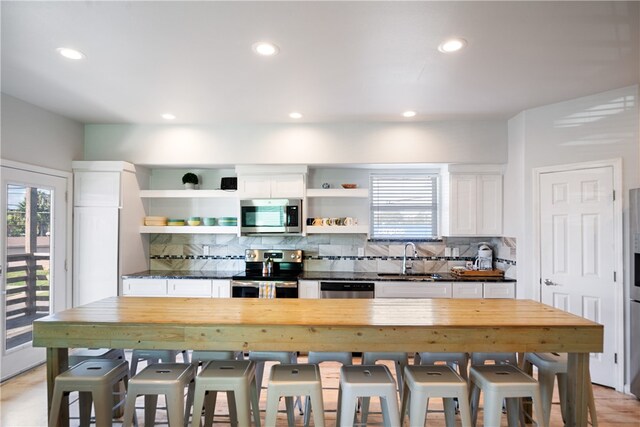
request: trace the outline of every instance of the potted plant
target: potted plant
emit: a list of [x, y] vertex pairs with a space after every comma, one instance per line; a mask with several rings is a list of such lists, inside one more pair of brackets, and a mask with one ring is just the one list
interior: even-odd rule
[[199, 181], [198, 176], [193, 173], [188, 172], [182, 177], [182, 181], [185, 187], [185, 189], [195, 189], [197, 184], [199, 183]]

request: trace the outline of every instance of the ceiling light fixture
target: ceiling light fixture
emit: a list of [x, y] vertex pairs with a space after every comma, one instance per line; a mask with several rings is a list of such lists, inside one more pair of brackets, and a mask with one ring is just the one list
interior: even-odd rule
[[62, 56], [68, 59], [77, 60], [83, 59], [86, 57], [83, 53], [79, 51], [74, 49], [61, 47], [62, 48], [57, 48], [56, 51]]
[[417, 113], [414, 111], [409, 110], [402, 113], [402, 116], [406, 118], [408, 118], [415, 117]]
[[445, 53], [451, 53], [460, 50], [465, 47], [467, 43], [465, 39], [459, 38], [454, 38], [445, 41], [438, 46], [438, 51]]
[[256, 53], [262, 56], [274, 56], [279, 52], [279, 48], [275, 44], [268, 42], [257, 42], [252, 45], [252, 50]]
[[176, 116], [174, 114], [168, 113], [163, 113], [161, 117], [166, 120], [172, 120], [176, 119]]
[[295, 119], [299, 119], [303, 117], [303, 115], [301, 113], [297, 112], [291, 112], [289, 115], [290, 118]]

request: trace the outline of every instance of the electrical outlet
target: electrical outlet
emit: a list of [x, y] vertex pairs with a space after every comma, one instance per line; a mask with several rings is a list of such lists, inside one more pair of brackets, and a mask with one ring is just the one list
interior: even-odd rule
[[357, 253], [358, 251], [358, 256], [360, 257], [364, 256], [364, 249], [363, 247], [359, 247]]

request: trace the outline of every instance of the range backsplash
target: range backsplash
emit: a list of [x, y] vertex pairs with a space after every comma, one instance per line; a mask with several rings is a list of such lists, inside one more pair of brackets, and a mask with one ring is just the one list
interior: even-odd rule
[[[304, 253], [304, 270], [311, 271], [399, 272], [401, 268], [404, 244], [397, 242], [368, 241], [364, 235], [356, 234], [333, 235], [287, 236], [241, 237], [233, 235], [175, 234], [150, 234], [150, 270], [184, 270], [239, 271], [244, 270], [244, 249], [302, 249]], [[516, 278], [516, 239], [507, 237], [481, 238], [463, 238], [457, 237], [435, 242], [416, 242], [418, 257], [413, 262], [413, 271], [418, 272], [447, 272], [454, 266], [464, 266], [466, 262], [475, 260], [478, 242], [489, 242], [494, 252], [495, 267], [504, 270], [507, 277]], [[451, 248], [452, 254], [457, 247], [459, 256], [445, 256], [445, 248]]]

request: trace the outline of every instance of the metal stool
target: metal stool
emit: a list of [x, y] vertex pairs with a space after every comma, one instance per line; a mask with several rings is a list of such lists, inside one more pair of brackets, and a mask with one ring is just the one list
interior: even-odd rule
[[421, 353], [416, 353], [414, 360], [414, 365], [434, 365], [439, 362], [443, 362], [447, 365], [453, 368], [457, 368], [459, 375], [468, 383], [468, 371], [469, 357], [468, 353], [462, 352], [454, 353], [442, 352], [423, 352]]
[[455, 407], [454, 398], [457, 398], [460, 406], [460, 414], [463, 427], [471, 427], [471, 413], [468, 398], [468, 391], [467, 382], [448, 365], [433, 365], [429, 366], [406, 366], [405, 371], [405, 388], [402, 401], [401, 424], [404, 420], [408, 406], [411, 426], [424, 426], [429, 398], [434, 397], [443, 397], [447, 427], [455, 424]]
[[138, 395], [145, 395], [145, 427], [154, 425], [157, 402], [157, 398], [159, 394], [165, 395], [169, 422], [169, 427], [179, 427], [185, 424], [189, 420], [185, 415], [184, 388], [189, 386], [195, 375], [195, 367], [190, 364], [166, 363], [150, 364], [138, 374], [131, 378], [127, 395], [123, 423], [124, 427], [130, 426], [135, 412], [135, 402]]
[[102, 359], [112, 359], [125, 360], [125, 354], [123, 349], [92, 348], [77, 348], [73, 349], [70, 349], [68, 359], [69, 368], [85, 360]]
[[[566, 405], [566, 393], [568, 377], [567, 374], [567, 357], [566, 353], [562, 354], [554, 353], [527, 353], [525, 357], [525, 362], [536, 366], [538, 371], [538, 378], [545, 422], [548, 426], [550, 419], [551, 405], [554, 386], [554, 380], [557, 375], [562, 417], [565, 421]], [[598, 426], [593, 390], [591, 386], [590, 375], [587, 379], [588, 385], [587, 395], [588, 399], [588, 407], [591, 418], [591, 422], [594, 427]]]
[[100, 427], [112, 424], [113, 397], [111, 392], [118, 383], [123, 382], [126, 390], [129, 376], [128, 362], [121, 360], [100, 360], [96, 359], [81, 362], [70, 369], [62, 373], [55, 378], [49, 423], [49, 427], [56, 427], [63, 397], [76, 390], [80, 395], [79, 401], [81, 425], [89, 425], [92, 399], [95, 407], [96, 425]]
[[[503, 399], [507, 400], [507, 413], [509, 420], [509, 425], [518, 425], [520, 408], [518, 397], [531, 397], [538, 426], [547, 426], [544, 419], [541, 403], [539, 384], [533, 378], [514, 366], [505, 364], [503, 365], [485, 365], [471, 366], [470, 373], [470, 379], [472, 387], [472, 401], [478, 401], [481, 389], [484, 393], [484, 426], [499, 426]], [[477, 418], [477, 405], [472, 410], [472, 417], [474, 426]]]
[[[257, 427], [261, 427], [257, 391], [255, 381], [255, 363], [250, 361], [227, 360], [209, 361], [195, 379], [195, 401], [193, 406], [192, 427], [200, 427], [202, 407], [205, 406], [205, 426], [211, 426], [214, 417], [217, 392], [226, 391], [232, 425], [249, 426], [250, 422], [251, 406], [253, 410], [254, 421]], [[205, 395], [207, 395], [207, 400], [205, 405]]]
[[[408, 354], [404, 352], [364, 352], [362, 360], [362, 365], [372, 365], [379, 361], [383, 360], [394, 361], [397, 381], [397, 389], [401, 400], [404, 387], [404, 380], [403, 382], [404, 369], [408, 364]], [[362, 422], [366, 424], [368, 413], [369, 403], [369, 399], [365, 397], [362, 400]]]
[[293, 401], [293, 396], [309, 396], [314, 409], [313, 413], [314, 425], [324, 427], [324, 409], [322, 393], [321, 377], [318, 365], [308, 364], [280, 364], [272, 367], [269, 380], [267, 395], [267, 407], [265, 421], [265, 426], [275, 426], [277, 415], [279, 399], [283, 395], [285, 398], [287, 411], [288, 425], [294, 426]]
[[[278, 362], [281, 364], [297, 364], [297, 352], [281, 352], [259, 351], [249, 352], [249, 360], [256, 362], [256, 379], [258, 398], [259, 400], [261, 393], [265, 362]], [[301, 416], [303, 413], [302, 404], [299, 396], [296, 400], [296, 405], [299, 409]]]
[[135, 349], [132, 351], [131, 362], [131, 376], [133, 377], [137, 372], [138, 362], [141, 360], [145, 360], [149, 364], [157, 363], [161, 362], [166, 363], [175, 363], [178, 354], [182, 353], [183, 363], [189, 363], [189, 356], [186, 350], [181, 351], [175, 350], [164, 350], [142, 349]]
[[483, 365], [487, 362], [492, 361], [496, 364], [509, 364], [517, 367], [517, 358], [515, 353], [495, 353], [479, 352], [475, 352], [471, 354], [471, 365]]
[[[337, 426], [351, 426], [354, 419], [358, 398], [362, 397], [368, 400], [371, 397], [376, 396], [380, 398], [384, 423], [385, 426], [400, 426], [400, 419], [395, 380], [386, 366], [382, 365], [353, 365], [351, 366], [342, 366], [340, 370], [340, 384], [338, 400]], [[366, 424], [367, 413], [363, 402], [362, 411], [362, 423]]]
[[[319, 364], [323, 362], [336, 362], [340, 363], [344, 366], [348, 366], [353, 365], [352, 352], [316, 352], [312, 351], [308, 353], [308, 364]], [[309, 425], [309, 421], [311, 409], [311, 404], [309, 396], [305, 397], [304, 418], [304, 422], [305, 426]]]

